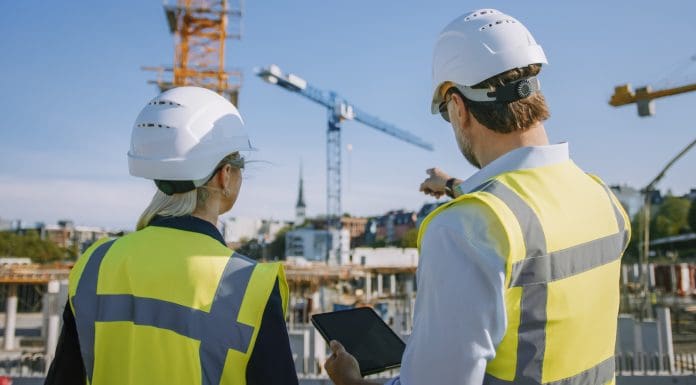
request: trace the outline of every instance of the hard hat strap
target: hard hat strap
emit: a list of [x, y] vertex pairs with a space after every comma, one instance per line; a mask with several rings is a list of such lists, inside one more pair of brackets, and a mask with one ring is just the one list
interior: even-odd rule
[[472, 88], [467, 86], [457, 85], [456, 88], [469, 100], [477, 102], [493, 102], [510, 103], [530, 96], [540, 90], [540, 83], [537, 77], [532, 76], [517, 80], [499, 87], [493, 90]]

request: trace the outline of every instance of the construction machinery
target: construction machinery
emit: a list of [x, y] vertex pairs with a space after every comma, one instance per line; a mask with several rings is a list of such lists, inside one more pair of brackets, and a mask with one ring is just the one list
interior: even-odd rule
[[[636, 103], [638, 110], [638, 115], [642, 117], [651, 116], [655, 114], [655, 109], [654, 100], [660, 98], [689, 92], [696, 91], [696, 82], [675, 87], [665, 87], [654, 91], [651, 86], [647, 86], [639, 87], [634, 91], [630, 83], [625, 84], [616, 86], [609, 102], [609, 104], [615, 107]], [[686, 63], [687, 67], [692, 65], [696, 60], [696, 55], [692, 55]]]
[[427, 150], [433, 150], [433, 146], [412, 134], [363, 111], [359, 109], [333, 91], [326, 91], [310, 85], [306, 80], [292, 73], [284, 74], [277, 65], [271, 65], [266, 68], [256, 70], [256, 74], [268, 83], [277, 85], [287, 90], [301, 95], [327, 108], [328, 112], [327, 145], [327, 223], [330, 230], [340, 228], [341, 198], [341, 123], [346, 120], [354, 120], [376, 129], [396, 138]]
[[[642, 228], [642, 236], [640, 252], [640, 261], [642, 265], [640, 272], [640, 284], [643, 301], [640, 311], [640, 316], [650, 317], [652, 313], [651, 305], [648, 299], [648, 283], [647, 270], [649, 255], [651, 211], [652, 198], [655, 186], [665, 175], [668, 169], [679, 159], [696, 145], [696, 139], [693, 139], [684, 149], [671, 159], [655, 178], [642, 190], [644, 197]], [[675, 87], [666, 87], [653, 91], [650, 86], [639, 87], [634, 92], [630, 84], [615, 86], [614, 93], [608, 103], [615, 107], [636, 103], [639, 117], [651, 116], [655, 114], [654, 99], [696, 91], [696, 82]], [[687, 62], [687, 66], [691, 66], [696, 60], [696, 55], [692, 55]]]
[[[224, 96], [238, 107], [238, 95], [241, 84], [241, 70], [225, 70], [225, 51], [227, 39], [241, 39], [242, 0], [178, 0], [174, 3], [165, 3], [164, 9], [170, 32], [175, 36], [175, 54], [173, 67], [143, 67], [143, 69], [158, 72], [158, 79], [147, 82], [157, 85], [161, 91], [180, 86], [197, 86], [210, 89]], [[171, 78], [165, 78], [165, 73], [172, 73]]]

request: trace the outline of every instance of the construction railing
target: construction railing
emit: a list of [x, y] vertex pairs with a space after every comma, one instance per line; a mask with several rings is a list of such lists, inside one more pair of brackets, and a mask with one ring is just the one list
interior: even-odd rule
[[643, 375], [696, 375], [696, 353], [684, 353], [671, 355], [662, 355], [655, 353], [642, 353], [626, 353], [615, 356], [616, 370], [616, 374], [620, 376]]

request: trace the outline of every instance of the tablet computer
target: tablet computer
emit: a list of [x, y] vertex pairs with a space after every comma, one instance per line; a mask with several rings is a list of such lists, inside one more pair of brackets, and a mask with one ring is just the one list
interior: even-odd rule
[[326, 341], [336, 340], [344, 346], [347, 352], [354, 356], [358, 362], [361, 372], [363, 376], [399, 367], [405, 347], [405, 343], [401, 339], [379, 316], [373, 309], [366, 307], [312, 315], [311, 320]]

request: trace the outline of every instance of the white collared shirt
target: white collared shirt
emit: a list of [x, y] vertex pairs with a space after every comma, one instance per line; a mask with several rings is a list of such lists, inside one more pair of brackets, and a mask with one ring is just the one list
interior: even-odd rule
[[[502, 339], [507, 326], [504, 296], [505, 262], [496, 239], [501, 239], [504, 229], [484, 204], [473, 201], [444, 210], [431, 221], [422, 239], [417, 278], [418, 288], [414, 312], [414, 328], [406, 347], [399, 376], [389, 381], [389, 385], [412, 385], [443, 384], [481, 385], [488, 361], [495, 357], [496, 348]], [[477, 172], [457, 187], [463, 193], [469, 192], [496, 175], [510, 171], [540, 167], [569, 160], [567, 143], [553, 145], [518, 148], [500, 157]]]

